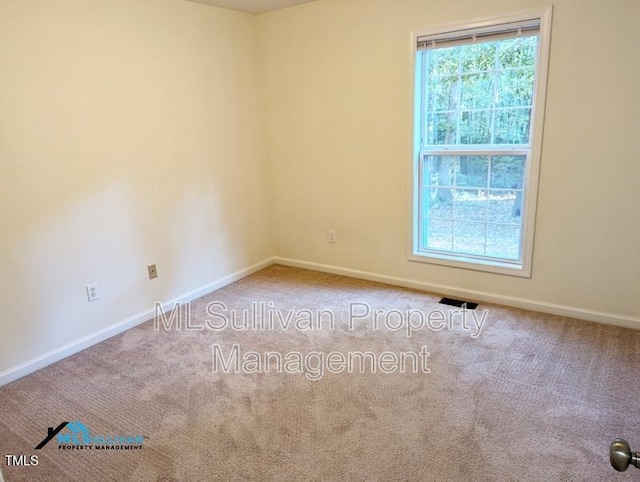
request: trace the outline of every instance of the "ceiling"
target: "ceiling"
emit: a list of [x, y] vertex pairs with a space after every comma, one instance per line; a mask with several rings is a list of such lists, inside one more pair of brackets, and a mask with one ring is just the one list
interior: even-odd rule
[[189, 0], [194, 2], [224, 8], [241, 11], [252, 14], [258, 14], [291, 6], [311, 2], [317, 0]]

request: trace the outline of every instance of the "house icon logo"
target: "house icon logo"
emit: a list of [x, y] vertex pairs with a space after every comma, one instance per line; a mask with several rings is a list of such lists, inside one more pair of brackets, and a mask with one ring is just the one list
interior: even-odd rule
[[37, 450], [41, 449], [45, 446], [63, 429], [70, 423], [68, 422], [63, 422], [56, 428], [48, 427], [48, 431], [47, 436], [34, 448]]
[[91, 437], [89, 429], [81, 422], [76, 421], [74, 422], [69, 422], [66, 427], [70, 431], [67, 433], [60, 433], [57, 437], [59, 443], [64, 443], [76, 445], [86, 445], [91, 443]]
[[55, 428], [48, 426], [47, 435], [35, 448], [37, 450], [42, 449], [55, 437], [57, 441], [59, 449], [81, 449], [98, 450], [107, 449], [122, 450], [141, 449], [147, 436], [139, 435], [93, 435], [88, 426], [79, 421], [73, 421], [71, 422], [63, 422]]

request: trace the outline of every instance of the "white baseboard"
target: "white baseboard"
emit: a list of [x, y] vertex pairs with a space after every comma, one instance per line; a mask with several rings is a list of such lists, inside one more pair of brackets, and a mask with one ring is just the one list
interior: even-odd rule
[[[155, 307], [120, 321], [101, 330], [71, 342], [18, 365], [0, 372], [0, 387], [83, 350], [121, 333], [153, 318], [155, 311]], [[248, 276], [273, 264], [273, 258], [268, 258], [260, 262], [168, 301], [162, 303], [163, 309], [171, 309], [177, 303], [185, 303], [196, 299]]]
[[475, 301], [491, 303], [555, 315], [574, 318], [593, 322], [640, 330], [640, 318], [629, 316], [583, 309], [576, 307], [514, 297], [479, 291], [462, 289], [450, 286], [437, 284], [416, 280], [385, 275], [369, 272], [286, 258], [275, 257], [273, 261], [277, 264], [334, 274], [431, 292], [449, 296], [465, 298]]
[[[492, 303], [605, 324], [640, 330], [640, 318], [610, 313], [587, 310], [581, 308], [489, 293], [480, 291], [460, 289], [450, 286], [329, 265], [278, 257], [267, 259], [168, 301], [162, 303], [163, 309], [170, 309], [177, 303], [185, 303], [210, 293], [274, 264], [278, 264], [372, 281], [436, 293], [444, 295], [466, 298], [476, 301]], [[132, 316], [103, 329], [13, 367], [0, 372], [0, 387], [101, 342], [149, 320], [154, 316], [155, 308], [150, 309]]]

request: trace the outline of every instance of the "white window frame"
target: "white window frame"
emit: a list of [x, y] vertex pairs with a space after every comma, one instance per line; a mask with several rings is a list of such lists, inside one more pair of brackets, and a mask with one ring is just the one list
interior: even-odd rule
[[[552, 5], [519, 12], [439, 25], [423, 29], [417, 29], [411, 32], [411, 70], [412, 88], [411, 92], [413, 119], [412, 142], [412, 158], [410, 167], [409, 211], [408, 260], [412, 261], [531, 278], [536, 211], [543, 132], [551, 32]], [[531, 140], [530, 149], [525, 150], [528, 157], [524, 177], [523, 213], [522, 222], [521, 262], [513, 263], [455, 254], [426, 252], [419, 250], [419, 206], [420, 172], [422, 161], [421, 142], [422, 134], [422, 106], [416, 100], [416, 89], [422, 85], [421, 69], [416, 69], [417, 43], [419, 37], [442, 35], [462, 30], [485, 29], [499, 25], [528, 21], [539, 20], [540, 24], [537, 64], [532, 106]], [[496, 153], [495, 146], [488, 146], [482, 151], [478, 151], [478, 155]], [[509, 146], [513, 155], [522, 152], [517, 146]], [[456, 155], [456, 150], [447, 150], [448, 155]]]

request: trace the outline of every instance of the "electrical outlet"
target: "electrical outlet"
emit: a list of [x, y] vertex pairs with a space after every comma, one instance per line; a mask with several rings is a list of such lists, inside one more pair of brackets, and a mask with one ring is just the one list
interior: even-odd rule
[[337, 242], [336, 231], [334, 230], [329, 230], [328, 233], [328, 242], [332, 244], [334, 244]]
[[155, 264], [148, 266], [148, 270], [149, 280], [154, 279], [158, 277], [157, 269]]
[[94, 283], [86, 286], [87, 297], [89, 302], [91, 302], [95, 301], [99, 298], [99, 294], [98, 287], [96, 283]]

